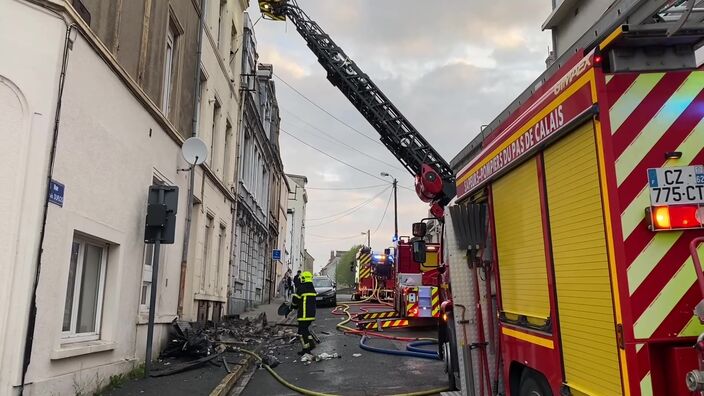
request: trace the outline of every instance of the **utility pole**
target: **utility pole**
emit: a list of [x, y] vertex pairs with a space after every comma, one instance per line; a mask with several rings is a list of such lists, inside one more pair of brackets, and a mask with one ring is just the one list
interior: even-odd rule
[[382, 172], [379, 174], [383, 177], [391, 177], [393, 180], [392, 184], [394, 197], [394, 225], [395, 229], [393, 241], [396, 242], [398, 239], [398, 222], [397, 199], [397, 179], [388, 173], [386, 172]]
[[368, 230], [367, 233], [367, 243], [368, 241], [367, 246], [370, 247], [371, 247], [370, 238], [370, 230]]
[[395, 243], [398, 239], [398, 221], [397, 200], [397, 180], [395, 177], [393, 180], [394, 206], [394, 224], [395, 228], [394, 237], [394, 241]]

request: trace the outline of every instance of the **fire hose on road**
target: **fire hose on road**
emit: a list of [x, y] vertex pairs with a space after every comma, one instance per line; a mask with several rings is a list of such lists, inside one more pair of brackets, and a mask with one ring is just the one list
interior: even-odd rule
[[[430, 338], [418, 338], [391, 336], [384, 334], [362, 331], [345, 325], [354, 319], [349, 311], [352, 305], [364, 305], [376, 295], [379, 289], [375, 286], [374, 292], [364, 300], [357, 302], [352, 302], [338, 305], [333, 311], [333, 313], [342, 307], [342, 312], [336, 315], [347, 315], [345, 319], [336, 325], [339, 330], [346, 334], [350, 334], [361, 335], [360, 343], [360, 347], [369, 351], [373, 352], [430, 359], [439, 359], [438, 352], [426, 350], [419, 348], [425, 345], [436, 345], [438, 340]], [[334, 396], [336, 395], [314, 391], [297, 386], [287, 381], [266, 364], [260, 356], [253, 352], [239, 348], [235, 348], [236, 351], [252, 356], [281, 384], [286, 387], [303, 395], [316, 396]], [[364, 342], [368, 337], [373, 337], [410, 342], [407, 346], [407, 351], [389, 350], [365, 345]], [[392, 396], [421, 396], [437, 394], [449, 389], [445, 387], [415, 392], [391, 395]]]

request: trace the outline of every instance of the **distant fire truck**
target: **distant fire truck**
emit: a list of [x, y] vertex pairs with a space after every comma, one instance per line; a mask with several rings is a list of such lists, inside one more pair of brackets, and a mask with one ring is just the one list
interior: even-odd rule
[[370, 282], [378, 286], [377, 295], [379, 302], [388, 301], [391, 309], [387, 311], [370, 313], [359, 317], [361, 321], [360, 326], [367, 329], [379, 329], [420, 325], [435, 325], [440, 317], [440, 300], [438, 272], [440, 245], [436, 243], [426, 244], [424, 259], [419, 261], [413, 255], [413, 243], [417, 238], [401, 236], [393, 248], [386, 249], [384, 253], [372, 253], [369, 271], [376, 281]]
[[438, 284], [438, 270], [440, 245], [436, 243], [426, 245], [426, 256], [424, 262], [417, 262], [413, 255], [411, 237], [402, 237], [398, 240], [396, 250], [396, 275], [394, 301], [394, 307], [399, 317], [414, 318], [440, 318], [440, 298]]
[[355, 261], [352, 269], [355, 273], [355, 282], [352, 296], [354, 300], [359, 300], [369, 298], [373, 293], [375, 289], [375, 281], [373, 277], [372, 257], [372, 252], [370, 247], [361, 247], [358, 251], [355, 257]]

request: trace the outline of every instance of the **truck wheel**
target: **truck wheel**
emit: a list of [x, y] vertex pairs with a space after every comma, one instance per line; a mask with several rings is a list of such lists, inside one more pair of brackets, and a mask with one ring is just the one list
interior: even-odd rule
[[552, 393], [544, 378], [539, 374], [530, 369], [524, 369], [520, 383], [519, 392], [519, 396], [552, 396]]
[[445, 370], [448, 375], [449, 386], [450, 390], [458, 390], [460, 385], [458, 354], [456, 332], [453, 314], [449, 313], [448, 314], [446, 329], [446, 340], [442, 346], [443, 350], [442, 352], [445, 363]]

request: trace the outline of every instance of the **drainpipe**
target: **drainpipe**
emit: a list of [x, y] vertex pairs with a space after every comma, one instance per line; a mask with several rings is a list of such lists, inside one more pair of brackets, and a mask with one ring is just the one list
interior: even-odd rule
[[[26, 375], [30, 364], [33, 345], [34, 332], [36, 324], [37, 308], [36, 304], [38, 283], [40, 278], [42, 261], [43, 247], [45, 236], [48, 213], [49, 197], [48, 193], [53, 176], [53, 171], [57, 153], [56, 151], [59, 133], [61, 109], [66, 75], [70, 51], [76, 38], [77, 30], [77, 24], [67, 24], [64, 41], [64, 45], [61, 68], [59, 78], [51, 148], [47, 172], [46, 187], [44, 201], [38, 251], [29, 310], [23, 357], [22, 362], [22, 371], [20, 389], [20, 395], [23, 395], [26, 378]], [[62, 15], [57, 14], [65, 23], [66, 22]]]
[[[189, 185], [187, 193], [187, 209], [185, 223], [180, 272], [178, 301], [177, 314], [181, 319], [183, 313], [185, 294], [185, 288], [189, 247], [191, 225], [192, 221], [193, 201], [193, 197], [195, 173], [195, 165], [192, 165], [189, 174]], [[192, 123], [192, 137], [197, 136], [198, 130], [198, 124], [200, 116], [200, 103], [202, 98], [200, 96], [201, 86], [200, 82], [203, 32], [204, 28], [204, 18], [206, 1], [202, 0], [201, 5], [199, 19], [199, 26], [197, 50], [197, 64], [195, 69], [194, 86], [194, 90], [195, 96]]]

